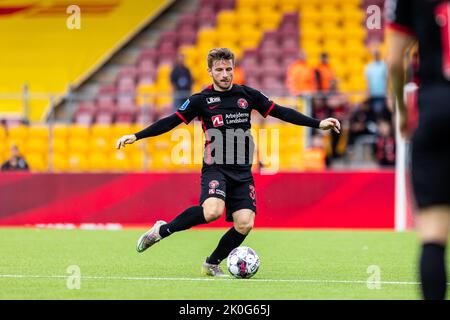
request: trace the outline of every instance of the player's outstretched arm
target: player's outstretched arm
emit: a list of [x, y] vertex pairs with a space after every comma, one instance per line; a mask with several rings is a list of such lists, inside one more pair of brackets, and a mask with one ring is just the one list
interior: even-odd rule
[[161, 119], [151, 125], [143, 130], [134, 134], [129, 135], [125, 135], [118, 139], [116, 144], [116, 148], [119, 149], [127, 144], [131, 144], [138, 140], [149, 137], [160, 135], [167, 132], [171, 130], [183, 122], [180, 117], [175, 114]]
[[331, 129], [340, 134], [340, 124], [338, 120], [333, 118], [328, 118], [321, 121], [317, 119], [309, 117], [293, 109], [275, 105], [275, 107], [270, 111], [270, 115], [281, 120], [294, 124], [304, 126], [315, 128], [323, 130], [327, 130]]

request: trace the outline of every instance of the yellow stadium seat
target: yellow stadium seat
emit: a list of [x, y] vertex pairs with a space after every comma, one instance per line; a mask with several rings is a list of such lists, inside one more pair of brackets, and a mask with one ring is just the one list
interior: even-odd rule
[[255, 12], [251, 10], [247, 10], [241, 9], [243, 10], [238, 10], [236, 13], [236, 20], [239, 21], [248, 25], [255, 25], [258, 23], [259, 17], [260, 16], [255, 15]]
[[157, 89], [155, 85], [153, 84], [143, 84], [137, 87], [137, 95], [136, 102], [138, 106], [151, 105], [153, 105], [155, 101], [155, 96], [157, 93]]
[[52, 137], [58, 139], [65, 139], [68, 137], [69, 131], [69, 127], [65, 124], [54, 124], [52, 127]]
[[4, 126], [0, 125], [0, 139], [2, 139], [2, 140], [6, 138], [7, 134], [6, 130]]
[[89, 143], [88, 139], [72, 138], [71, 137], [68, 141], [69, 152], [76, 153], [85, 153], [87, 152], [89, 147]]
[[42, 172], [47, 171], [48, 167], [48, 164], [46, 160], [46, 156], [44, 154], [40, 153], [27, 153], [26, 158], [26, 160], [29, 166], [32, 171], [37, 171]]
[[132, 153], [130, 157], [130, 161], [131, 169], [137, 171], [143, 171], [144, 169], [144, 156], [142, 152], [140, 153]]
[[282, 1], [278, 4], [280, 12], [286, 13], [297, 12], [299, 8], [299, 6], [298, 1]]
[[91, 128], [91, 138], [94, 137], [96, 137], [108, 139], [111, 137], [111, 127], [110, 125], [100, 124], [93, 124]]
[[69, 138], [86, 139], [86, 141], [89, 137], [90, 133], [90, 129], [88, 126], [80, 125], [70, 125], [68, 129], [68, 134]]
[[260, 27], [264, 30], [272, 30], [277, 28], [280, 22], [281, 18], [281, 16], [279, 12], [269, 11], [264, 11], [260, 13], [260, 18], [259, 23]]
[[86, 155], [81, 153], [69, 153], [67, 160], [67, 166], [69, 171], [77, 172], [86, 171], [87, 167], [87, 162]]
[[342, 11], [343, 18], [346, 20], [350, 20], [362, 22], [363, 21], [365, 17], [365, 13], [363, 10], [357, 9], [352, 9], [348, 10], [347, 7], [344, 7]]
[[30, 126], [29, 131], [29, 136], [35, 138], [48, 139], [49, 135], [49, 126], [47, 125], [42, 125], [44, 124], [40, 125], [34, 125]]
[[67, 171], [69, 167], [68, 166], [68, 159], [65, 153], [54, 153], [52, 157], [52, 168], [54, 171], [61, 172]]
[[58, 138], [54, 138], [51, 143], [52, 147], [52, 151], [55, 153], [65, 154], [68, 150], [68, 146], [67, 141], [66, 139]]
[[114, 150], [115, 146], [112, 142], [110, 138], [106, 137], [96, 136], [98, 137], [91, 137], [89, 140], [89, 148], [90, 152], [108, 152]]
[[111, 131], [111, 137], [117, 137], [117, 139], [124, 135], [126, 135], [134, 133], [133, 131], [132, 133], [133, 128], [131, 124], [114, 124]]
[[31, 152], [36, 153], [48, 153], [49, 149], [48, 140], [40, 138], [31, 138], [33, 139], [28, 139], [26, 143], [26, 150], [27, 154]]
[[304, 169], [308, 171], [320, 171], [325, 169], [326, 168], [325, 159], [326, 155], [325, 150], [324, 150], [320, 148], [312, 148], [304, 151], [303, 157], [304, 163]]
[[216, 30], [211, 28], [205, 28], [200, 30], [199, 29], [197, 41], [200, 44], [207, 43], [212, 45], [210, 46], [215, 46], [217, 35]]
[[28, 138], [29, 130], [29, 129], [27, 126], [23, 125], [19, 125], [17, 126], [13, 126], [8, 129], [8, 133], [9, 137], [16, 139], [22, 139], [20, 140], [26, 139]]
[[123, 150], [120, 150], [113, 152], [110, 157], [110, 167], [112, 170], [123, 171], [127, 171], [132, 169], [132, 164], [126, 152], [122, 151]]
[[231, 26], [235, 25], [236, 20], [235, 11], [231, 10], [222, 10], [224, 11], [220, 11], [217, 15], [217, 25], [224, 25]]
[[91, 171], [107, 171], [109, 168], [109, 158], [108, 154], [100, 152], [93, 152], [88, 155], [87, 163], [88, 167], [87, 168]]
[[236, 6], [238, 10], [242, 10], [244, 9], [248, 10], [252, 10], [258, 6], [259, 4], [259, 0], [237, 0], [236, 2]]

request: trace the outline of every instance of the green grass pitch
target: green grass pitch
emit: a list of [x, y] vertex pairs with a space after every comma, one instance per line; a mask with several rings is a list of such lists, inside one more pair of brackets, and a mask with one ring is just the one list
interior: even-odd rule
[[[246, 280], [234, 279], [215, 279], [200, 275], [201, 264], [214, 248], [225, 229], [199, 229], [182, 232], [165, 239], [142, 254], [135, 252], [136, 241], [144, 230], [130, 229], [115, 231], [20, 229], [0, 229], [0, 299], [162, 299], [166, 300], [195, 299], [205, 300], [294, 299], [420, 299], [416, 264], [418, 256], [418, 239], [413, 232], [399, 233], [384, 231], [357, 231], [275, 230], [255, 229], [243, 244], [256, 250], [261, 260], [261, 266], [254, 278]], [[80, 281], [72, 281], [69, 266], [77, 266], [80, 271]], [[226, 262], [221, 264], [226, 271]], [[376, 282], [378, 274], [380, 282]]]

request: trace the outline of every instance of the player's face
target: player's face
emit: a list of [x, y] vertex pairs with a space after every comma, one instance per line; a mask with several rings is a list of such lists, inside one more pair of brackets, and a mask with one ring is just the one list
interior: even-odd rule
[[225, 91], [230, 89], [232, 85], [234, 68], [233, 61], [231, 60], [215, 60], [211, 69], [208, 69], [208, 72], [212, 78], [215, 85], [215, 89], [221, 91]]

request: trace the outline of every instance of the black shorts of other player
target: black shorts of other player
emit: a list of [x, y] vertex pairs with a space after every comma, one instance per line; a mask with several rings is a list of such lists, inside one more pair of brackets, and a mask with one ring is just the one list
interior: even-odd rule
[[450, 180], [450, 146], [449, 142], [450, 132], [450, 107], [447, 102], [450, 101], [450, 85], [445, 84], [437, 85], [422, 86], [419, 91], [419, 124], [412, 138], [412, 180], [416, 201], [419, 208], [423, 208], [435, 205], [450, 205], [450, 190], [448, 183]]

